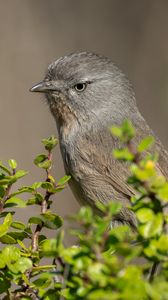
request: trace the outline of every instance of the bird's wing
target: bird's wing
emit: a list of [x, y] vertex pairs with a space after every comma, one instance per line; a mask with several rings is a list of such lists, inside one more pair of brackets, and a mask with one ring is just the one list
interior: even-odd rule
[[127, 183], [127, 179], [130, 175], [130, 173], [128, 165], [117, 160], [113, 157], [112, 152], [113, 147], [114, 149], [114, 140], [108, 135], [101, 135], [94, 137], [91, 141], [89, 137], [86, 142], [82, 137], [82, 151], [80, 151], [81, 147], [80, 142], [78, 145], [80, 148], [78, 152], [80, 155], [79, 162], [80, 160], [80, 174], [83, 174], [84, 179], [85, 183], [88, 178], [88, 185], [92, 183], [92, 187], [97, 186], [97, 188], [101, 187], [101, 188], [108, 196], [108, 198], [106, 194], [106, 202], [113, 198], [115, 195], [120, 198], [124, 198], [128, 199], [136, 193], [133, 188]]

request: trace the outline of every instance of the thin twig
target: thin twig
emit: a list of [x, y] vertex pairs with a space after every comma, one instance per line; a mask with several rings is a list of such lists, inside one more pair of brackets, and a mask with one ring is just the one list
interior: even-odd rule
[[148, 281], [151, 282], [152, 282], [154, 278], [157, 274], [158, 269], [160, 264], [159, 262], [154, 262], [151, 268], [147, 277]]

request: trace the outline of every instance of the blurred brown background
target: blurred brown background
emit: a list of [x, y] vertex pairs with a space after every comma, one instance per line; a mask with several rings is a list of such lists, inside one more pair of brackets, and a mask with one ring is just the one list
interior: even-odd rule
[[[138, 105], [144, 116], [166, 146], [168, 146], [167, 122], [168, 116], [168, 0], [87, 0], [83, 1], [73, 0], [0, 0], [0, 89], [1, 93], [0, 126], [1, 147], [0, 152], [0, 159], [5, 162], [8, 158], [14, 158], [18, 160], [21, 168], [30, 170], [30, 175], [24, 179], [23, 184], [30, 184], [35, 180], [39, 180], [39, 175], [42, 176], [37, 167], [33, 166], [33, 157], [43, 149], [39, 141], [43, 138], [56, 133], [56, 126], [41, 95], [29, 93], [29, 87], [41, 80], [49, 62], [61, 56], [71, 52], [84, 50], [96, 52], [108, 56], [120, 66], [132, 81], [136, 92]], [[63, 192], [57, 195], [55, 203], [55, 210], [62, 215], [69, 215], [79, 207], [68, 188]], [[54, 173], [57, 178], [64, 174], [59, 149], [56, 150]], [[24, 217], [24, 210], [21, 211]]]

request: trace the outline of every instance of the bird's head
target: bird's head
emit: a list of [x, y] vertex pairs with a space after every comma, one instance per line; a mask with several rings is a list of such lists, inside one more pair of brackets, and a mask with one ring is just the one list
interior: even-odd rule
[[40, 92], [45, 93], [46, 98], [50, 107], [51, 111], [57, 122], [58, 127], [65, 124], [69, 124], [74, 121], [81, 123], [94, 123], [100, 121], [105, 124], [116, 122], [118, 120], [129, 117], [129, 112], [135, 105], [135, 100], [133, 91], [126, 77], [108, 58], [91, 53], [81, 52], [62, 57], [49, 65], [46, 75], [43, 81], [35, 85], [31, 89], [32, 92]]

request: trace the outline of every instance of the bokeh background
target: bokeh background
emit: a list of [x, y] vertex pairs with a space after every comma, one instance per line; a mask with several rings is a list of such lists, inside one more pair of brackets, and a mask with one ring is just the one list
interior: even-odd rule
[[[21, 183], [29, 184], [45, 177], [33, 164], [33, 157], [42, 151], [41, 139], [52, 134], [57, 134], [55, 123], [50, 114], [47, 106], [41, 95], [29, 93], [29, 88], [42, 79], [48, 64], [63, 55], [73, 52], [86, 50], [103, 54], [111, 58], [128, 76], [132, 82], [136, 93], [138, 106], [150, 125], [159, 136], [163, 143], [168, 146], [168, 33], [168, 0], [88, 0], [82, 1], [75, 0], [0, 0], [0, 138], [1, 142], [0, 157], [4, 162], [11, 157], [19, 161], [19, 166], [31, 172]], [[55, 201], [55, 211], [64, 216], [70, 214], [78, 209], [78, 204], [67, 187], [62, 193], [57, 195]], [[55, 151], [54, 175], [58, 178], [64, 174], [59, 148]], [[28, 214], [23, 209], [20, 213], [23, 218]]]

